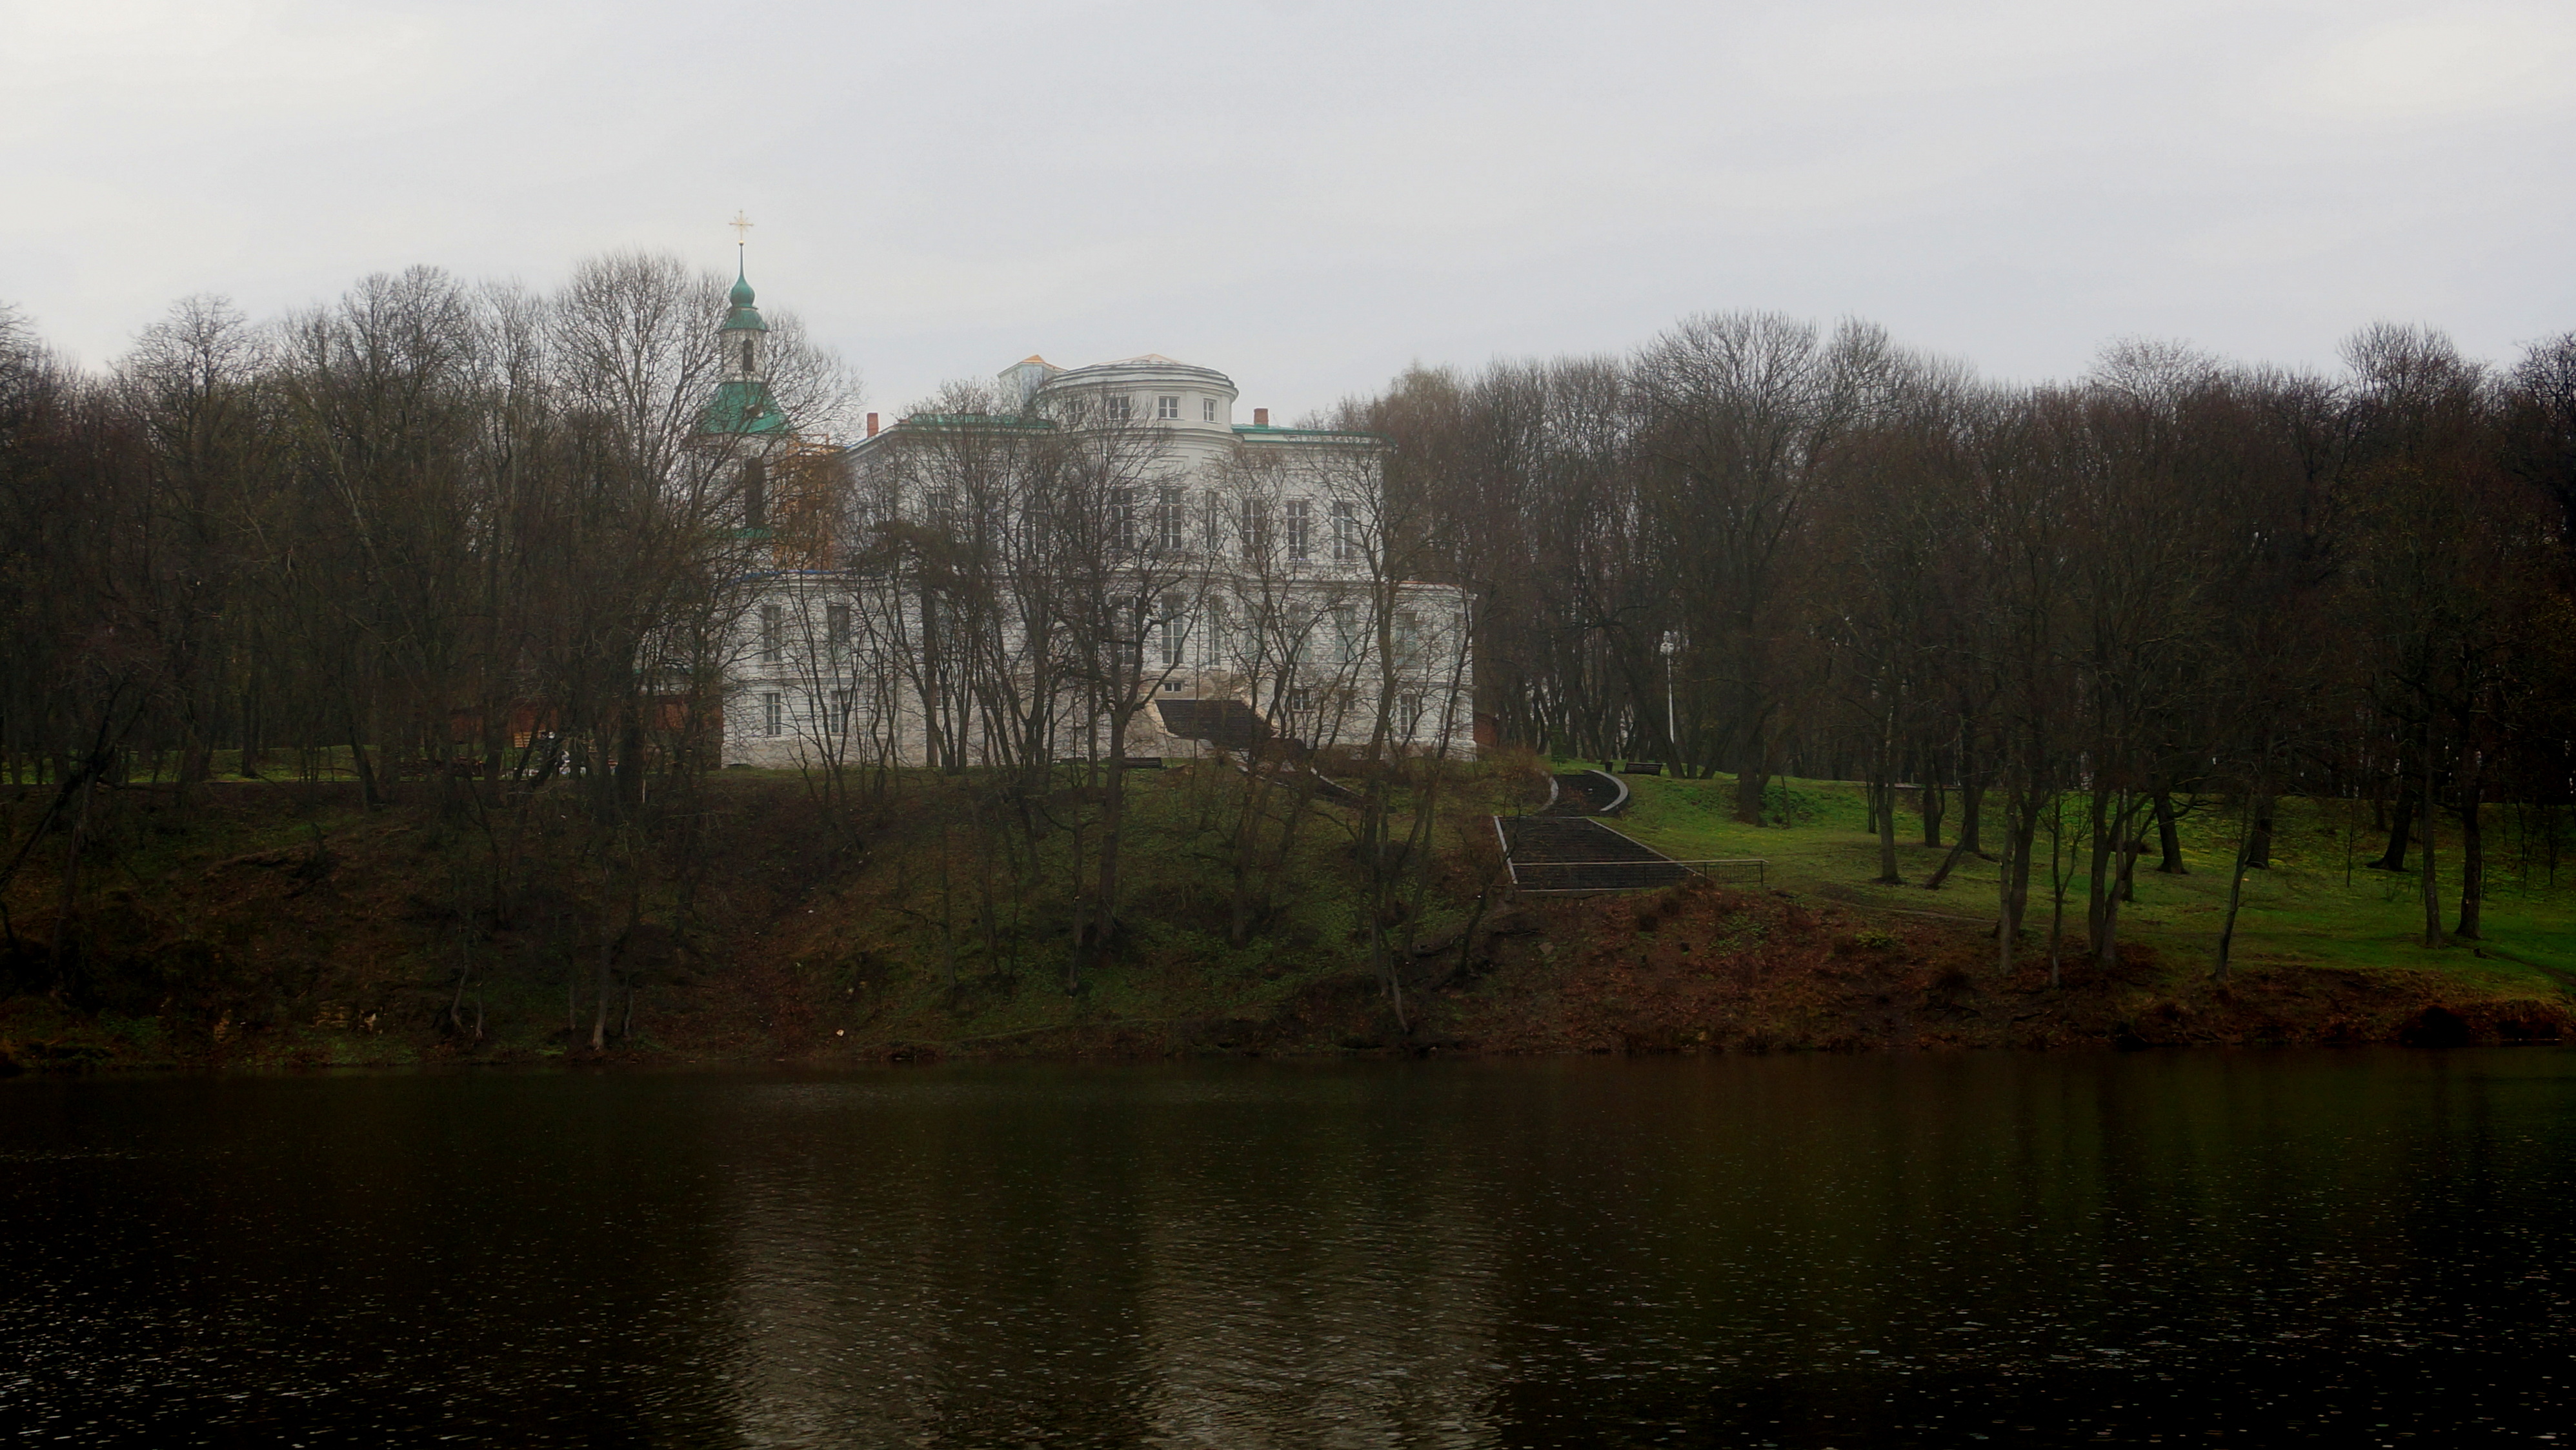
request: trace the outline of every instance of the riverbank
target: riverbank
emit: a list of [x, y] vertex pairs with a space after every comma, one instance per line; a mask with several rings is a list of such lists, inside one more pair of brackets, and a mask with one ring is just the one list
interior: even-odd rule
[[[1234, 942], [1211, 834], [1235, 782], [1212, 771], [1161, 771], [1134, 784], [1129, 893], [1115, 949], [1071, 996], [1059, 984], [1066, 915], [1057, 902], [998, 894], [957, 782], [901, 780], [887, 801], [828, 805], [798, 779], [744, 774], [710, 783], [684, 912], [664, 881], [639, 912], [602, 911], [604, 877], [578, 853], [572, 814], [550, 798], [475, 818], [421, 800], [365, 812], [342, 784], [223, 783], [184, 803], [166, 792], [120, 791], [85, 870], [83, 1000], [57, 1000], [46, 970], [60, 880], [35, 860], [7, 896], [9, 993], [0, 1002], [0, 1063], [31, 1070], [565, 1062], [846, 1061], [1196, 1054], [1743, 1052], [2194, 1045], [2503, 1043], [2576, 1039], [2565, 970], [2549, 957], [2567, 899], [2515, 878], [2498, 887], [2489, 942], [2428, 950], [2407, 940], [2404, 901], [2366, 873], [2336, 886], [2343, 856], [2372, 847], [2351, 817], [2319, 823], [2327, 807], [2285, 804], [2282, 850], [2252, 891], [2232, 981], [2215, 984], [2191, 928], [2224, 878], [2206, 818], [2187, 823], [2188, 876], [2140, 878], [2132, 940], [2106, 971], [2066, 942], [2060, 984], [2049, 985], [2044, 912], [2008, 974], [1998, 970], [1991, 930], [1991, 868], [1971, 858], [1942, 894], [1869, 883], [1877, 861], [1848, 786], [1793, 781], [1791, 825], [1751, 828], [1722, 819], [1723, 784], [1644, 778], [1622, 828], [1679, 856], [1763, 856], [1762, 877], [1633, 897], [1510, 901], [1494, 889], [1475, 826], [1523, 782], [1506, 766], [1459, 785], [1393, 1000], [1371, 973], [1346, 822], [1321, 814], [1279, 875], [1260, 930]], [[493, 864], [510, 838], [524, 867], [488, 914]], [[605, 1052], [590, 1051], [603, 954], [611, 983]], [[1918, 882], [1938, 853], [1913, 845], [1905, 869]]]

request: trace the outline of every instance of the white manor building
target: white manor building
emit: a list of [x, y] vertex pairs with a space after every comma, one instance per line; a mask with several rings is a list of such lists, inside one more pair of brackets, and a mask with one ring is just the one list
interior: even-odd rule
[[[1308, 757], [1336, 749], [1469, 756], [1474, 748], [1465, 592], [1403, 577], [1432, 522], [1391, 516], [1382, 482], [1387, 440], [1369, 434], [1272, 426], [1264, 409], [1237, 423], [1238, 390], [1225, 373], [1153, 355], [1063, 370], [1034, 356], [1003, 370], [974, 411], [911, 414], [845, 448], [803, 441], [771, 396], [761, 354], [767, 328], [740, 279], [722, 333], [729, 374], [708, 412], [707, 433], [729, 446], [746, 558], [727, 673], [722, 752], [728, 765], [977, 764], [1012, 758], [1191, 757], [1222, 750]], [[1122, 702], [1129, 717], [1123, 742], [1105, 738]]]

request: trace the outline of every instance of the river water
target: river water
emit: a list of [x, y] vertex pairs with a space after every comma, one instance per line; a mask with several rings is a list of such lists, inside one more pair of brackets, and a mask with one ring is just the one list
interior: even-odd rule
[[0, 1082], [0, 1445], [458, 1443], [627, 1446], [1214, 1446], [1897, 1445], [2570, 1443], [2576, 1406], [2576, 1051], [2524, 1050], [965, 1067], [838, 1073], [507, 1073]]

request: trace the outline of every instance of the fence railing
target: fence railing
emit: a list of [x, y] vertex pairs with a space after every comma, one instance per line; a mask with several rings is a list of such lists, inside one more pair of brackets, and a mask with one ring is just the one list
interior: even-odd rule
[[1654, 889], [1675, 884], [1687, 876], [1717, 877], [1723, 870], [1751, 868], [1758, 887], [1767, 887], [1767, 858], [1734, 858], [1691, 860], [1606, 859], [1583, 861], [1529, 861], [1507, 858], [1516, 892], [1526, 895], [1559, 894], [1591, 894], [1620, 891]]
[[1676, 863], [1693, 869], [1699, 875], [1713, 875], [1716, 869], [1750, 867], [1754, 869], [1757, 886], [1767, 887], [1767, 858], [1723, 858], [1680, 862]]

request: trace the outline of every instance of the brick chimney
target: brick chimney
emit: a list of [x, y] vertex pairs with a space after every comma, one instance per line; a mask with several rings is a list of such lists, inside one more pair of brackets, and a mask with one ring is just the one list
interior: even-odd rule
[[1253, 413], [1253, 422], [1256, 427], [1269, 427], [1269, 410], [1265, 408], [1254, 408]]
[[880, 432], [879, 415], [873, 411], [866, 415], [866, 434], [870, 437], [876, 436]]

